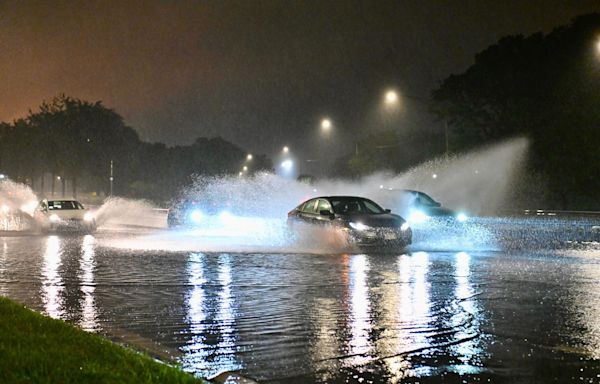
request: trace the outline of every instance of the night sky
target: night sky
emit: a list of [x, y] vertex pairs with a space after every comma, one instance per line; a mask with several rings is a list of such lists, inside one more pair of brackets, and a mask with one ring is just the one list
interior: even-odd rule
[[[214, 1], [210, 2], [124, 1], [0, 1], [0, 120], [7, 121], [23, 116], [42, 102], [62, 93], [90, 101], [100, 100], [124, 116], [126, 123], [136, 129], [143, 140], [187, 145], [197, 137], [219, 135], [253, 152], [273, 156], [285, 144], [303, 158], [318, 158], [324, 152], [318, 129], [320, 119], [326, 115], [334, 121], [334, 133], [330, 138], [328, 155], [344, 152], [354, 137], [376, 129], [384, 123], [378, 111], [384, 90], [392, 86], [402, 94], [426, 98], [434, 87], [450, 74], [463, 72], [473, 61], [475, 54], [508, 34], [529, 34], [569, 23], [574, 16], [600, 10], [599, 0], [545, 1], [419, 1], [303, 1]], [[422, 101], [402, 98], [402, 110], [392, 123], [399, 129], [435, 129], [435, 124], [423, 115]]]

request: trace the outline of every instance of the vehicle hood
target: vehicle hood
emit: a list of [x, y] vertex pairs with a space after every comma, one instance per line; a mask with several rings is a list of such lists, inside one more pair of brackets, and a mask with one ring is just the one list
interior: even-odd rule
[[365, 225], [372, 227], [399, 227], [406, 221], [398, 215], [392, 214], [387, 213], [385, 214], [351, 214], [337, 215], [343, 220], [347, 222], [359, 222]]
[[64, 220], [68, 220], [75, 219], [83, 220], [84, 216], [88, 211], [84, 209], [79, 209], [75, 210], [55, 210], [49, 211], [44, 215], [49, 218], [53, 214], [57, 215], [60, 219]]

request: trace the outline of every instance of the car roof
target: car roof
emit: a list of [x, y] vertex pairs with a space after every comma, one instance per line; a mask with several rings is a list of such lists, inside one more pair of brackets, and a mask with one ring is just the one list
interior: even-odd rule
[[347, 198], [360, 199], [371, 200], [367, 198], [360, 196], [341, 195], [331, 195], [327, 196], [324, 196], [314, 197], [307, 200], [318, 199], [322, 199], [341, 198]]
[[43, 201], [49, 202], [53, 202], [60, 201], [60, 202], [65, 201], [79, 202], [78, 200], [71, 198], [63, 198], [61, 199], [44, 199]]

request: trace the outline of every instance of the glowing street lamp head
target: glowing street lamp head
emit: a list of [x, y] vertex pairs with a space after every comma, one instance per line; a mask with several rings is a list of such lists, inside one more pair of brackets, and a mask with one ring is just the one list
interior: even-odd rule
[[284, 146], [282, 150], [284, 152], [282, 153], [287, 153], [289, 152], [289, 148], [288, 146]]
[[326, 118], [321, 121], [321, 127], [323, 131], [328, 131], [331, 129], [332, 125], [331, 120], [327, 118]]
[[386, 92], [385, 97], [385, 103], [388, 105], [393, 105], [397, 103], [398, 101], [398, 95], [396, 91], [390, 90]]
[[251, 161], [253, 159], [253, 155], [252, 154], [248, 154], [246, 158], [247, 161]]
[[248, 167], [247, 166], [243, 166], [243, 171], [247, 171], [248, 169]]

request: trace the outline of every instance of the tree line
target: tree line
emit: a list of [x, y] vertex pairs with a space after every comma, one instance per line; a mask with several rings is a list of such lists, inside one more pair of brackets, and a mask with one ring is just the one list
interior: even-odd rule
[[[178, 190], [186, 185], [193, 174], [204, 175], [235, 174], [241, 169], [247, 154], [245, 150], [221, 138], [198, 138], [192, 145], [169, 147], [161, 143], [150, 143], [141, 141], [136, 131], [125, 124], [120, 115], [100, 102], [89, 102], [62, 95], [42, 104], [37, 111], [29, 111], [28, 115], [11, 123], [0, 122], [0, 172], [15, 180], [31, 185], [37, 191], [52, 191], [56, 189], [58, 194], [73, 195], [86, 193], [104, 197], [110, 193], [110, 165], [113, 164], [114, 194], [163, 201], [169, 200], [177, 194]], [[254, 171], [271, 168], [270, 160], [262, 155], [254, 155], [250, 171]], [[65, 189], [67, 179], [69, 188]]]

